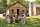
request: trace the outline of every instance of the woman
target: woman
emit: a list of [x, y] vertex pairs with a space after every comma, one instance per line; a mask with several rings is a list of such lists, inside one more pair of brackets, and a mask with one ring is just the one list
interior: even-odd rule
[[26, 20], [25, 14], [23, 14], [21, 19], [21, 23], [25, 24], [25, 20]]
[[21, 23], [24, 24], [25, 24], [26, 17], [25, 14], [24, 10], [22, 10], [21, 17]]
[[15, 24], [15, 14], [13, 17], [13, 21]]
[[6, 17], [6, 20], [9, 24], [10, 22], [10, 18], [8, 14]]
[[14, 17], [10, 16], [10, 23], [13, 23], [13, 18]]

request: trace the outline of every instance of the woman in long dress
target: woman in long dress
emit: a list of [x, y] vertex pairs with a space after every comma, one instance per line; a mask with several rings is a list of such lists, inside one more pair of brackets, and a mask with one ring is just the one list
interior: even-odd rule
[[10, 23], [10, 18], [8, 14], [6, 17], [6, 22], [9, 23]]
[[13, 19], [13, 23], [15, 23], [15, 19], [16, 19], [14, 14]]
[[26, 18], [26, 16], [24, 10], [22, 10], [21, 17], [21, 23], [24, 24], [25, 24]]

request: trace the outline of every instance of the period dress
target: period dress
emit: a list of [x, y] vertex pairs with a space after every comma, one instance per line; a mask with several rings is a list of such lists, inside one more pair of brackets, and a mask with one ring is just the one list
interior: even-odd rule
[[8, 14], [6, 17], [6, 22], [9, 23], [10, 23], [10, 18]]
[[25, 14], [22, 14], [21, 19], [21, 23], [24, 24], [25, 24], [26, 17]]
[[25, 24], [25, 18], [26, 18], [25, 14], [21, 14], [23, 15], [19, 15], [18, 20], [19, 18], [20, 23]]
[[13, 17], [13, 22], [15, 22], [15, 17]]

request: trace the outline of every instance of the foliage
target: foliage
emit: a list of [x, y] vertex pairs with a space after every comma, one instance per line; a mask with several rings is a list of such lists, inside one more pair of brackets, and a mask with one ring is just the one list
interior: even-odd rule
[[0, 3], [0, 13], [4, 13], [6, 9], [7, 5], [7, 1], [6, 0], [2, 0]]
[[28, 3], [28, 2], [29, 1], [21, 0], [19, 1], [24, 4], [26, 7]]
[[[22, 4], [27, 5], [29, 3], [27, 1], [23, 0], [19, 0]], [[18, 0], [10, 0], [9, 4], [8, 5], [12, 4]]]
[[40, 4], [40, 0], [38, 0], [34, 1], [38, 4]]

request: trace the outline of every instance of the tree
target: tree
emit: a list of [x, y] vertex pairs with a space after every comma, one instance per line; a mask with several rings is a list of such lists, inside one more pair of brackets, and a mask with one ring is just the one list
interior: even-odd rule
[[28, 2], [24, 0], [19, 0], [22, 4], [27, 5]]
[[1, 0], [0, 5], [0, 13], [4, 13], [6, 9], [7, 5], [7, 1], [5, 0]]
[[[10, 5], [17, 1], [18, 0], [11, 0], [7, 1], [8, 5]], [[27, 1], [23, 0], [19, 0], [22, 4], [27, 5], [29, 3]]]
[[38, 4], [40, 4], [40, 0], [38, 0], [34, 1]]
[[7, 5], [9, 5], [13, 4], [16, 0], [7, 0]]

